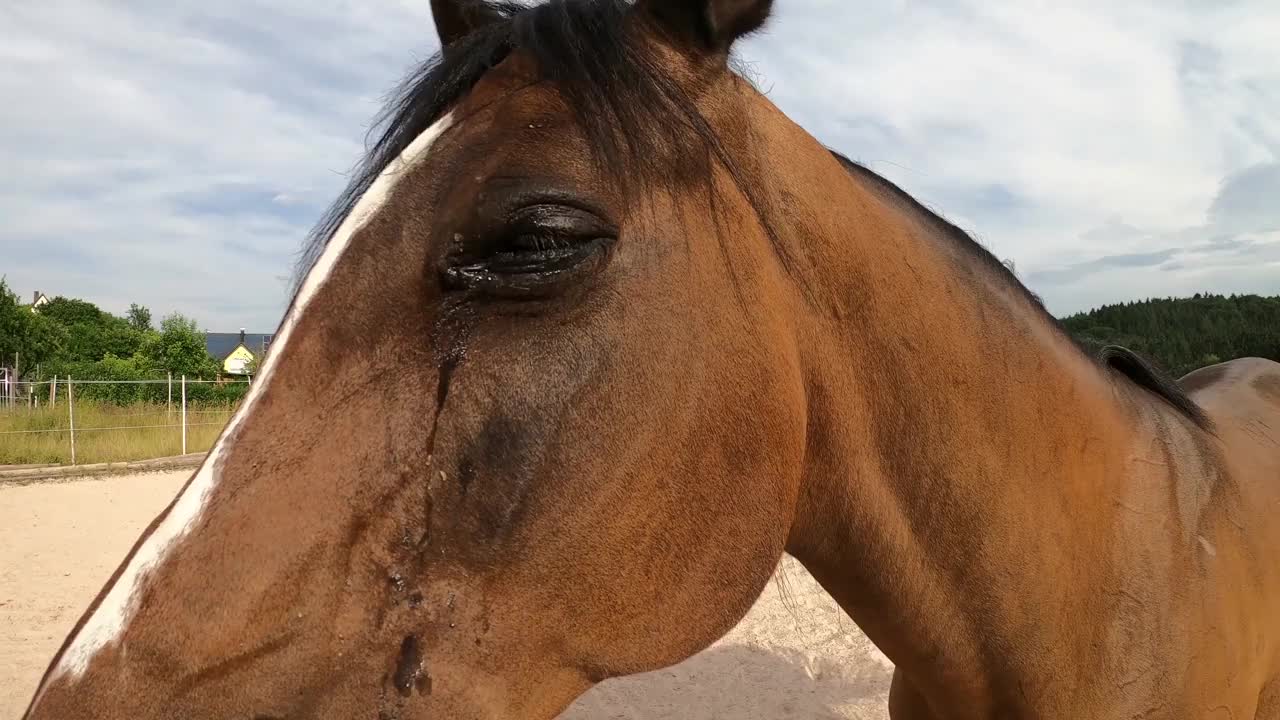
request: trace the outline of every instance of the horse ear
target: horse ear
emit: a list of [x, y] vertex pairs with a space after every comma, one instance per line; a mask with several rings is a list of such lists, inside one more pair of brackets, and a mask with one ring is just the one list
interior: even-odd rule
[[769, 17], [773, 4], [772, 0], [642, 0], [641, 6], [654, 17], [660, 25], [680, 39], [704, 51], [727, 54], [737, 39], [761, 28]]
[[499, 11], [483, 0], [431, 0], [432, 13], [442, 47], [447, 47], [474, 31], [501, 19]]

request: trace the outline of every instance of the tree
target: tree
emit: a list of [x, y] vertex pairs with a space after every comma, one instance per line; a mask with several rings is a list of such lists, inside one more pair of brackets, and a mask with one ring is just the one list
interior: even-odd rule
[[0, 364], [11, 361], [15, 354], [22, 350], [21, 343], [27, 331], [25, 315], [30, 315], [18, 300], [18, 296], [8, 288], [6, 279], [0, 277]]
[[[103, 311], [93, 303], [77, 299], [59, 296], [40, 308], [38, 315], [65, 328], [67, 337], [64, 359], [69, 362], [97, 362], [110, 355], [121, 358], [133, 356], [142, 346], [146, 331], [135, 326], [134, 322]], [[144, 313], [149, 314], [144, 308], [138, 308]]]
[[161, 320], [160, 331], [149, 336], [140, 353], [154, 368], [189, 377], [211, 377], [217, 373], [217, 364], [207, 352], [204, 336], [195, 320], [175, 313]]
[[77, 323], [66, 328], [69, 338], [66, 355], [69, 360], [77, 362], [96, 362], [111, 354], [117, 357], [130, 357], [142, 347], [145, 338], [144, 334], [133, 328], [127, 321], [104, 313], [101, 322], [95, 324], [85, 323]]
[[28, 327], [24, 342], [25, 348], [22, 352], [22, 365], [19, 369], [21, 378], [33, 377], [38, 366], [55, 360], [63, 354], [68, 341], [68, 334], [64, 328], [36, 313], [27, 313], [31, 316], [27, 319]]
[[17, 295], [10, 290], [5, 279], [0, 277], [0, 364], [12, 364], [18, 355], [21, 363], [18, 369], [22, 377], [29, 377], [36, 366], [62, 355], [68, 340], [65, 329], [22, 304]]
[[152, 318], [150, 310], [133, 302], [130, 306], [127, 316], [129, 324], [136, 330], [143, 332], [147, 332], [152, 331]]
[[57, 296], [39, 309], [40, 314], [66, 327], [70, 327], [77, 324], [100, 325], [102, 321], [103, 312], [97, 305], [83, 300], [61, 296]]

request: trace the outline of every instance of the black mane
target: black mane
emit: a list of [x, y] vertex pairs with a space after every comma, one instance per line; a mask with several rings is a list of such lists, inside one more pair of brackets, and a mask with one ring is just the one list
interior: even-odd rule
[[1044, 306], [1041, 298], [1023, 284], [1009, 267], [967, 233], [923, 205], [892, 182], [833, 150], [832, 155], [852, 174], [870, 182], [922, 216], [939, 233], [964, 249], [967, 254], [977, 259], [997, 278], [1022, 294], [1049, 324], [1087, 356], [1094, 360], [1103, 368], [1116, 371], [1137, 385], [1158, 396], [1203, 429], [1208, 429], [1213, 425], [1204, 410], [1197, 405], [1177, 383], [1147, 360], [1128, 349], [1117, 346], [1105, 346], [1096, 357], [1084, 346], [1080, 344]]
[[1106, 366], [1120, 373], [1138, 385], [1162, 398], [1193, 421], [1197, 426], [1207, 430], [1212, 428], [1212, 422], [1203, 409], [1191, 399], [1179, 384], [1138, 354], [1121, 346], [1106, 346], [1100, 352], [1098, 360]]

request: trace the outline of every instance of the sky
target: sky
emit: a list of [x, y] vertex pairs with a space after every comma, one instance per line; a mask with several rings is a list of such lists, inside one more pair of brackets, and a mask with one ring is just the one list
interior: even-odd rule
[[[1058, 316], [1131, 299], [1207, 292], [1280, 294], [1280, 42], [1280, 6], [1271, 0], [1186, 0], [992, 3], [975, 0], [778, 0], [768, 29], [737, 46], [758, 84], [782, 109], [824, 143], [872, 167], [1015, 265], [1018, 275]], [[307, 232], [345, 184], [382, 102], [404, 74], [438, 50], [427, 0], [62, 0], [0, 3], [0, 272], [16, 292], [82, 297], [120, 315], [135, 301], [161, 315], [182, 311], [211, 331], [271, 332], [284, 312], [295, 262]]]

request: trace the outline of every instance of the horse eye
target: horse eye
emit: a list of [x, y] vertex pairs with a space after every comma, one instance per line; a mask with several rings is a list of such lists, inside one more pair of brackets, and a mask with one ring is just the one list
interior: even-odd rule
[[513, 249], [543, 250], [566, 247], [578, 243], [616, 234], [616, 229], [593, 213], [576, 207], [560, 205], [541, 204], [523, 207], [513, 212], [505, 228]]
[[471, 290], [503, 297], [543, 297], [562, 289], [589, 270], [597, 268], [616, 238], [617, 230], [594, 213], [572, 206], [553, 204], [538, 204], [518, 208], [487, 238], [455, 258], [444, 271], [444, 285], [451, 290]]

